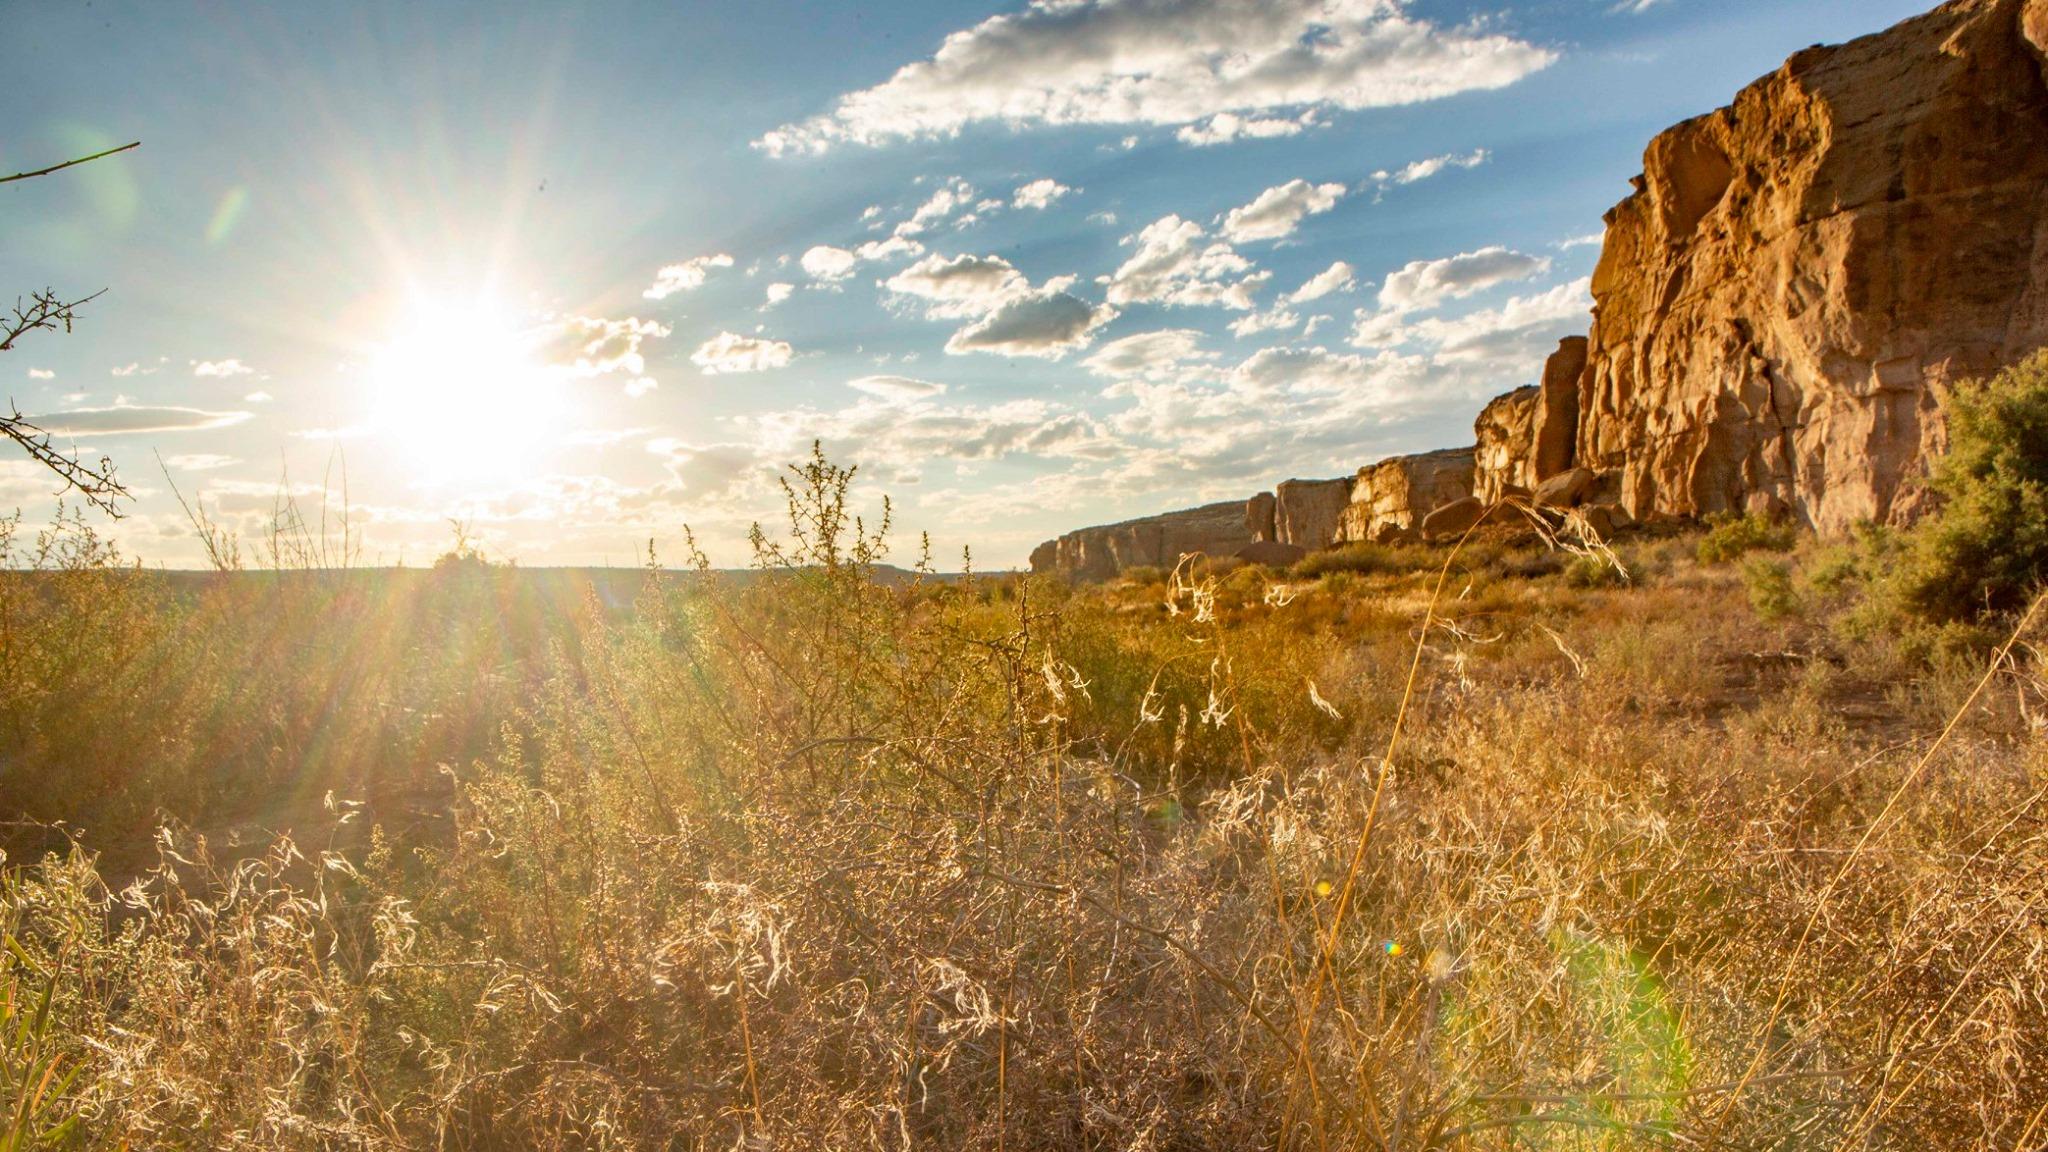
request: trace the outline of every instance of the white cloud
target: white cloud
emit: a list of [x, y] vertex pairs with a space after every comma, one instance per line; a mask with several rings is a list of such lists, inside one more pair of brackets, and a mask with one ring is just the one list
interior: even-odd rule
[[275, 398], [266, 391], [259, 390], [245, 395], [242, 400], [247, 403], [261, 403], [270, 401]]
[[1015, 189], [1010, 205], [1017, 209], [1045, 209], [1061, 198], [1077, 191], [1051, 178], [1040, 178], [1027, 183]]
[[1541, 275], [1551, 267], [1549, 259], [1524, 254], [1497, 245], [1441, 259], [1414, 261], [1387, 276], [1379, 292], [1379, 302], [1383, 310], [1398, 312], [1426, 310], [1451, 300], [1467, 297], [1497, 285]]
[[1256, 311], [1245, 314], [1230, 325], [1231, 332], [1240, 339], [1266, 332], [1292, 329], [1301, 323], [1299, 315], [1283, 306], [1277, 306], [1263, 311]]
[[231, 358], [217, 361], [193, 361], [191, 364], [194, 377], [229, 378], [253, 374], [253, 369], [236, 359]]
[[1572, 250], [1580, 247], [1601, 245], [1604, 241], [1604, 232], [1593, 232], [1575, 236], [1556, 242], [1554, 248], [1565, 251]]
[[955, 177], [949, 179], [937, 189], [904, 221], [897, 225], [894, 233], [898, 236], [909, 236], [919, 234], [973, 203], [977, 190], [964, 180]]
[[1230, 241], [1239, 242], [1281, 239], [1291, 234], [1305, 217], [1329, 211], [1347, 191], [1342, 183], [1311, 184], [1301, 178], [1263, 190], [1251, 203], [1230, 210], [1223, 219], [1222, 232]]
[[138, 375], [148, 375], [153, 374], [167, 362], [167, 357], [159, 356], [155, 363], [147, 364], [139, 361], [131, 362], [126, 365], [115, 367], [110, 370], [110, 375], [123, 378]]
[[528, 333], [534, 359], [560, 375], [576, 379], [592, 379], [615, 376], [627, 377], [622, 388], [628, 396], [641, 397], [657, 387], [656, 381], [646, 376], [646, 364], [642, 346], [646, 340], [666, 338], [672, 329], [658, 322], [631, 317], [616, 319], [571, 315], [543, 317]]
[[1167, 329], [1124, 337], [1106, 344], [1083, 362], [1083, 367], [1093, 374], [1117, 380], [1136, 379], [1161, 380], [1179, 376], [1192, 367], [1215, 358], [1215, 354], [1200, 350], [1202, 332], [1191, 329]]
[[1219, 113], [1202, 122], [1183, 126], [1176, 133], [1177, 140], [1194, 147], [1206, 147], [1228, 143], [1240, 139], [1259, 139], [1294, 136], [1318, 124], [1315, 109], [1310, 109], [1293, 118], [1268, 117], [1242, 117], [1230, 112]]
[[947, 353], [985, 352], [1003, 355], [1057, 359], [1090, 343], [1095, 331], [1115, 318], [1118, 310], [1108, 305], [1094, 305], [1067, 292], [1074, 278], [1061, 276], [1034, 292], [1006, 301], [977, 322], [956, 332], [946, 345]]
[[782, 303], [790, 297], [794, 290], [794, 285], [786, 282], [775, 282], [767, 285], [761, 310], [765, 311]]
[[77, 409], [27, 417], [28, 422], [42, 430], [58, 436], [164, 433], [209, 430], [238, 424], [250, 418], [252, 413], [236, 411], [217, 412], [177, 406], [139, 406], [122, 404], [111, 407]]
[[1252, 264], [1225, 242], [1210, 241], [1201, 225], [1169, 214], [1121, 243], [1136, 245], [1136, 252], [1110, 276], [1105, 278], [1109, 303], [1117, 305], [1152, 302], [1188, 306], [1215, 305], [1242, 310], [1254, 308], [1253, 295], [1269, 274], [1252, 271]]
[[848, 250], [827, 245], [816, 245], [804, 252], [800, 261], [803, 270], [814, 279], [827, 282], [841, 281], [853, 273], [859, 259]]
[[54, 371], [42, 368], [31, 367], [27, 370], [27, 374], [30, 379], [41, 380], [49, 380], [55, 377]]
[[944, 393], [947, 385], [940, 383], [893, 375], [872, 375], [858, 378], [848, 381], [848, 386], [885, 400], [896, 401], [920, 400]]
[[1340, 260], [1332, 263], [1328, 268], [1312, 277], [1287, 297], [1288, 302], [1298, 304], [1320, 299], [1334, 292], [1345, 291], [1355, 286], [1355, 270], [1349, 263]]
[[922, 301], [927, 317], [956, 319], [982, 316], [1031, 290], [1027, 278], [1001, 256], [961, 255], [949, 258], [934, 254], [916, 262], [883, 283], [890, 292]]
[[1584, 331], [1590, 322], [1591, 301], [1590, 278], [1580, 278], [1539, 293], [1511, 298], [1498, 308], [1478, 311], [1452, 319], [1426, 318], [1410, 326], [1409, 337], [1433, 346], [1436, 361], [1449, 364], [1514, 361], [1549, 352], [1557, 337]]
[[722, 253], [692, 257], [682, 262], [664, 266], [658, 270], [654, 284], [643, 292], [643, 297], [652, 300], [662, 300], [675, 293], [696, 290], [704, 284], [713, 268], [730, 268], [734, 263], [732, 255]]
[[896, 256], [921, 256], [925, 250], [923, 244], [905, 235], [895, 234], [885, 239], [865, 242], [855, 248], [852, 254], [860, 261], [866, 262], [883, 260]]
[[1414, 161], [1395, 171], [1382, 170], [1374, 173], [1372, 179], [1379, 184], [1408, 185], [1430, 178], [1449, 168], [1473, 169], [1487, 162], [1491, 157], [1487, 149], [1479, 148], [1468, 154], [1445, 154]]
[[791, 345], [784, 341], [744, 336], [726, 330], [697, 347], [690, 357], [705, 375], [747, 373], [782, 367], [790, 362], [793, 352]]
[[1274, 0], [1256, 5], [1227, 0], [1038, 0], [1020, 11], [1000, 14], [948, 37], [932, 58], [907, 65], [881, 85], [843, 95], [831, 112], [766, 133], [756, 145], [774, 155], [820, 151], [839, 143], [878, 144], [895, 139], [952, 135], [971, 123], [1188, 125], [1223, 113], [1244, 116], [1316, 109], [1358, 109], [1417, 103], [1458, 93], [1503, 87], [1554, 62], [1555, 52], [1471, 25], [1447, 28], [1410, 15], [1401, 0]]

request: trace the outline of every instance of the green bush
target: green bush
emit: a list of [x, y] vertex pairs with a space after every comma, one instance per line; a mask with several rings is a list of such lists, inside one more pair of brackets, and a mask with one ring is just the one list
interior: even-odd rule
[[1730, 562], [1752, 551], [1788, 552], [1796, 543], [1796, 532], [1792, 525], [1752, 514], [1740, 517], [1724, 516], [1710, 518], [1711, 529], [1698, 545], [1698, 559], [1703, 564], [1718, 564]]
[[1313, 552], [1295, 564], [1292, 570], [1294, 576], [1301, 579], [1318, 579], [1336, 573], [1354, 573], [1368, 575], [1408, 570], [1412, 566], [1401, 563], [1388, 546], [1369, 543], [1354, 543], [1335, 548]]
[[1960, 384], [1948, 398], [1950, 450], [1936, 467], [1931, 486], [1940, 499], [1939, 510], [1912, 533], [1899, 575], [1898, 593], [1906, 609], [1934, 622], [1967, 620], [2022, 607], [2048, 570], [2048, 352], [2041, 352], [1984, 381]]
[[1743, 578], [1751, 604], [1761, 616], [1768, 620], [1795, 615], [1800, 609], [1800, 599], [1794, 586], [1790, 566], [1782, 561], [1753, 557], [1743, 561]]

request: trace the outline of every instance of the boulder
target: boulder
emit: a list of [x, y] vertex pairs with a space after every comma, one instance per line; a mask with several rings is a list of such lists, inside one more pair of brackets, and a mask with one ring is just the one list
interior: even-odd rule
[[1471, 495], [1474, 471], [1474, 449], [1464, 448], [1390, 458], [1361, 469], [1352, 487], [1350, 503], [1343, 509], [1337, 539], [1344, 542], [1377, 540], [1382, 530], [1416, 528], [1430, 511]]
[[2048, 343], [2048, 0], [1958, 0], [1844, 46], [1808, 48], [1741, 92], [1729, 106], [1671, 128], [1650, 142], [1635, 192], [1608, 213], [1604, 246], [1591, 284], [1596, 312], [1578, 393], [1574, 466], [1619, 471], [1621, 503], [1640, 519], [1742, 511], [1754, 492], [1772, 493], [1792, 515], [1831, 535], [1863, 519], [1903, 524], [1924, 508], [1928, 460], [1946, 447], [1943, 389], [1960, 378], [1984, 375]]
[[1275, 521], [1276, 495], [1271, 492], [1261, 492], [1251, 498], [1246, 505], [1246, 528], [1254, 541], [1275, 541]]
[[1353, 480], [1350, 476], [1331, 480], [1289, 480], [1278, 484], [1274, 515], [1274, 533], [1270, 539], [1312, 550], [1327, 547], [1336, 541], [1343, 513], [1351, 499]]
[[1474, 476], [1472, 494], [1487, 503], [1499, 502], [1513, 489], [1527, 490], [1535, 483], [1533, 450], [1535, 423], [1540, 397], [1540, 387], [1531, 385], [1501, 395], [1487, 404], [1475, 422]]
[[1422, 538], [1434, 542], [1457, 537], [1478, 523], [1487, 511], [1488, 505], [1477, 498], [1468, 496], [1435, 509], [1424, 518], [1420, 527]]
[[1634, 522], [1626, 510], [1616, 503], [1587, 504], [1581, 510], [1587, 524], [1598, 537], [1604, 540], [1632, 526]]
[[1574, 468], [1547, 479], [1538, 486], [1533, 496], [1533, 502], [1537, 507], [1560, 508], [1570, 508], [1581, 502], [1594, 487], [1597, 478], [1591, 470], [1583, 468]]
[[1577, 433], [1580, 381], [1588, 361], [1588, 339], [1582, 335], [1561, 339], [1558, 349], [1547, 358], [1537, 400], [1533, 408], [1527, 485], [1531, 487], [1573, 466]]
[[1235, 552], [1236, 557], [1249, 563], [1276, 568], [1286, 568], [1298, 562], [1308, 554], [1308, 550], [1297, 545], [1268, 540], [1254, 542]]

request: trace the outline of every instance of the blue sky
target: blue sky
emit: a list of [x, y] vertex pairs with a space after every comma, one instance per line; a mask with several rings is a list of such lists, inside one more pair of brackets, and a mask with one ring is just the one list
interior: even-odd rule
[[[47, 178], [0, 186], [0, 269], [6, 290], [106, 291], [70, 334], [33, 333], [0, 358], [0, 397], [119, 470], [139, 498], [115, 533], [133, 556], [176, 567], [199, 559], [171, 486], [253, 538], [285, 489], [312, 503], [344, 473], [368, 559], [430, 560], [460, 520], [495, 554], [531, 564], [634, 563], [651, 539], [673, 558], [687, 522], [721, 562], [741, 562], [746, 523], [779, 515], [772, 475], [816, 439], [892, 497], [901, 529], [929, 532], [945, 564], [971, 545], [980, 567], [1019, 565], [1033, 543], [1073, 527], [1255, 492], [1289, 476], [1337, 476], [1388, 454], [1461, 444], [1486, 398], [1532, 379], [1556, 337], [1584, 330], [1601, 213], [1624, 195], [1652, 133], [1717, 106], [1799, 47], [1873, 32], [1928, 6], [1892, 0], [1275, 0], [1259, 6], [1189, 0], [1066, 0], [1052, 4], [115, 4], [34, 6], [12, 14], [0, 61], [12, 89], [0, 173], [139, 138], [141, 150]], [[47, 519], [52, 483], [19, 456], [0, 456], [0, 505]]]

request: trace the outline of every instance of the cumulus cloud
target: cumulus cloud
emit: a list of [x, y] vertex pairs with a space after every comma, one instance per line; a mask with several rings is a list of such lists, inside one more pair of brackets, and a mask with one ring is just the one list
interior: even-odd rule
[[1030, 293], [1006, 301], [978, 321], [956, 332], [945, 347], [952, 354], [975, 352], [1057, 359], [1090, 343], [1095, 331], [1116, 317], [1116, 308], [1088, 303], [1065, 290], [1073, 284], [1073, 277], [1061, 277]]
[[232, 358], [215, 361], [191, 361], [192, 370], [195, 377], [221, 378], [229, 378], [254, 374], [254, 370], [237, 359]]
[[1093, 374], [1116, 380], [1142, 379], [1157, 380], [1177, 377], [1192, 367], [1214, 359], [1216, 354], [1201, 351], [1202, 332], [1191, 329], [1167, 329], [1124, 337], [1106, 344], [1083, 362], [1083, 367]]
[[1117, 305], [1152, 302], [1187, 306], [1216, 305], [1246, 311], [1254, 307], [1253, 295], [1270, 274], [1252, 271], [1252, 264], [1225, 242], [1210, 240], [1201, 225], [1169, 214], [1121, 243], [1137, 247], [1133, 255], [1105, 280], [1109, 303]]
[[1121, 449], [1097, 419], [1040, 399], [1020, 399], [993, 405], [942, 405], [920, 398], [872, 397], [835, 411], [807, 409], [762, 414], [757, 420], [766, 454], [786, 457], [814, 440], [821, 441], [835, 454], [884, 467], [900, 480], [916, 480], [922, 465], [931, 459], [992, 460], [1018, 455], [1052, 458], [1109, 459]]
[[1479, 364], [1522, 360], [1547, 353], [1558, 337], [1586, 330], [1591, 308], [1590, 278], [1580, 278], [1539, 293], [1511, 298], [1498, 308], [1482, 310], [1451, 319], [1427, 318], [1411, 326], [1411, 337], [1431, 345], [1438, 362]]
[[1230, 326], [1232, 333], [1240, 339], [1270, 331], [1280, 331], [1292, 329], [1300, 324], [1300, 316], [1283, 305], [1264, 310], [1248, 313], [1233, 322]]
[[1017, 209], [1045, 209], [1061, 198], [1077, 191], [1073, 188], [1062, 184], [1051, 178], [1040, 178], [1027, 183], [1015, 189], [1010, 205]]
[[1266, 189], [1250, 203], [1231, 210], [1223, 217], [1222, 233], [1233, 242], [1281, 239], [1291, 234], [1305, 217], [1329, 211], [1347, 191], [1342, 183], [1311, 184], [1301, 178]]
[[792, 346], [785, 341], [745, 336], [727, 331], [723, 331], [699, 346], [690, 356], [705, 375], [748, 373], [783, 367], [789, 363], [793, 354]]
[[1382, 185], [1408, 185], [1430, 178], [1449, 168], [1473, 169], [1487, 162], [1491, 157], [1487, 149], [1479, 148], [1467, 154], [1444, 154], [1414, 161], [1396, 170], [1381, 170], [1374, 173], [1371, 180]]
[[1232, 142], [1239, 139], [1261, 139], [1294, 136], [1317, 124], [1316, 111], [1311, 109], [1291, 118], [1269, 117], [1243, 117], [1227, 112], [1219, 113], [1201, 122], [1182, 126], [1175, 134], [1178, 141], [1195, 147], [1208, 147]]
[[911, 63], [875, 87], [843, 95], [830, 112], [768, 132], [756, 145], [773, 155], [820, 151], [842, 143], [878, 144], [897, 139], [952, 135], [971, 123], [1190, 125], [1224, 113], [1261, 119], [1309, 110], [1358, 109], [1417, 103], [1468, 91], [1501, 88], [1555, 61], [1555, 52], [1471, 24], [1450, 29], [1409, 14], [1402, 0], [1274, 0], [1256, 5], [1229, 0], [1036, 0], [1021, 11], [999, 14], [949, 36], [931, 58]]
[[925, 399], [946, 392], [946, 384], [893, 375], [873, 375], [858, 378], [848, 381], [848, 386], [885, 400], [902, 401]]
[[904, 269], [883, 283], [886, 290], [921, 302], [928, 317], [953, 319], [982, 316], [1030, 290], [1027, 278], [1003, 257], [962, 254], [956, 257], [928, 256]]
[[30, 379], [41, 380], [48, 380], [53, 379], [55, 375], [54, 371], [48, 369], [31, 367], [27, 370], [27, 374]]
[[815, 280], [830, 282], [840, 281], [851, 275], [859, 261], [854, 253], [845, 249], [827, 245], [816, 245], [804, 252], [799, 262], [804, 271]]
[[210, 430], [238, 424], [250, 418], [252, 413], [237, 411], [208, 411], [188, 407], [118, 405], [111, 407], [75, 409], [27, 417], [28, 422], [49, 433], [60, 436], [168, 433]]
[[1332, 263], [1328, 268], [1312, 277], [1287, 297], [1288, 302], [1300, 304], [1319, 299], [1332, 293], [1347, 290], [1355, 286], [1355, 270], [1349, 263], [1340, 260]]
[[1467, 297], [1497, 285], [1541, 275], [1550, 268], [1550, 260], [1495, 246], [1440, 259], [1414, 261], [1387, 276], [1378, 295], [1382, 310], [1401, 312], [1423, 311], [1451, 300]]
[[955, 177], [947, 180], [938, 188], [905, 220], [895, 227], [896, 236], [910, 236], [919, 234], [972, 204], [977, 193], [974, 186], [962, 179]]
[[786, 301], [794, 291], [794, 285], [786, 282], [777, 282], [766, 285], [764, 296], [764, 303], [760, 306], [763, 311], [770, 309]]
[[705, 283], [712, 269], [732, 267], [734, 261], [731, 255], [722, 253], [694, 257], [679, 263], [664, 266], [658, 270], [654, 283], [643, 292], [643, 297], [653, 300], [661, 300], [679, 292], [694, 291]]
[[631, 317], [615, 319], [576, 315], [543, 317], [528, 334], [535, 360], [562, 375], [582, 380], [621, 375], [628, 377], [623, 387], [628, 396], [638, 397], [654, 390], [657, 382], [645, 375], [646, 367], [642, 346], [648, 340], [668, 337], [672, 329], [658, 322]]

